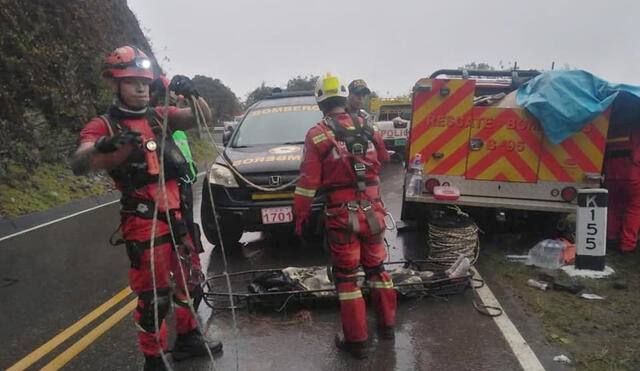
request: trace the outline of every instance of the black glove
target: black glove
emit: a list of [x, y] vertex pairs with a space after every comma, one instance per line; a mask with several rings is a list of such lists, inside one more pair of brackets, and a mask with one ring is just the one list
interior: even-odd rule
[[183, 75], [175, 75], [172, 79], [169, 85], [169, 90], [174, 91], [178, 95], [182, 95], [187, 98], [192, 96], [199, 97], [199, 94], [192, 80], [187, 77]]
[[103, 136], [98, 139], [95, 143], [95, 147], [98, 152], [103, 153], [111, 153], [116, 151], [124, 145], [127, 144], [133, 144], [139, 147], [142, 143], [141, 133], [134, 131], [129, 130], [129, 131], [120, 132], [111, 137], [107, 136]]

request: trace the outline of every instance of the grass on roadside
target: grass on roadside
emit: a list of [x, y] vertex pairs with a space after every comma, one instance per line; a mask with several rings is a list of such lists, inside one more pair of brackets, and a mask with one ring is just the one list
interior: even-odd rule
[[[564, 281], [581, 284], [584, 288], [583, 293], [594, 293], [607, 298], [603, 300], [587, 300], [566, 292], [554, 291], [542, 291], [525, 285], [529, 278], [537, 279], [542, 270], [519, 263], [508, 263], [503, 256], [512, 252], [492, 250], [484, 250], [483, 263], [496, 269], [500, 284], [511, 289], [524, 305], [527, 314], [538, 318], [543, 326], [547, 340], [567, 350], [574, 366], [579, 370], [640, 370], [640, 274], [640, 250], [629, 256], [622, 256], [615, 254], [607, 257], [607, 264], [617, 272], [613, 278], [597, 280], [593, 279], [570, 279], [561, 271], [559, 277]], [[612, 287], [615, 281], [622, 281], [628, 285], [628, 289], [617, 289]]]
[[[77, 200], [104, 194], [115, 189], [112, 181], [104, 172], [94, 173], [87, 176], [75, 176], [65, 164], [40, 164], [32, 173], [18, 167], [11, 167], [10, 181], [5, 184], [0, 184], [0, 219], [12, 219], [19, 216], [48, 209]], [[200, 171], [207, 170], [206, 166], [214, 161], [218, 151], [208, 140], [196, 138], [190, 134], [190, 145], [194, 159], [199, 166]]]

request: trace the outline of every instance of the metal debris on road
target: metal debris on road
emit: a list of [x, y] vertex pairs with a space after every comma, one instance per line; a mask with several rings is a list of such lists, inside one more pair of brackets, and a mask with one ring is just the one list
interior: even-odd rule
[[565, 355], [563, 354], [561, 355], [555, 356], [553, 359], [553, 361], [561, 363], [569, 364], [571, 363], [571, 359]]
[[605, 300], [605, 298], [596, 294], [588, 293], [584, 293], [579, 296], [581, 297], [588, 300]]
[[544, 291], [548, 290], [550, 286], [550, 284], [546, 282], [543, 282], [532, 279], [528, 279], [527, 284], [528, 286], [536, 288], [541, 290]]

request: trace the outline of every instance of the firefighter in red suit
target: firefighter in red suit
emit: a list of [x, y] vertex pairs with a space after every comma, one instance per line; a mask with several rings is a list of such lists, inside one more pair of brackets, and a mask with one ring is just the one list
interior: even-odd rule
[[626, 126], [618, 128], [611, 127], [606, 149], [604, 165], [605, 185], [608, 190], [608, 210], [607, 231], [608, 247], [616, 249], [622, 252], [629, 252], [635, 250], [640, 229], [640, 130]]
[[317, 102], [325, 117], [308, 131], [305, 139], [304, 158], [301, 167], [301, 176], [295, 191], [294, 209], [296, 220], [296, 233], [300, 235], [309, 217], [312, 202], [319, 189], [326, 194], [326, 230], [333, 263], [333, 275], [340, 301], [343, 336], [336, 335], [336, 346], [359, 359], [366, 358], [366, 342], [368, 338], [365, 302], [357, 282], [359, 267], [363, 268], [377, 318], [378, 332], [381, 339], [394, 339], [394, 329], [396, 306], [396, 296], [390, 276], [385, 270], [383, 263], [387, 255], [384, 247], [385, 209], [380, 195], [378, 174], [382, 166], [389, 158], [381, 137], [374, 125], [360, 115], [347, 113], [345, 109], [347, 93], [345, 86], [339, 78], [330, 74], [318, 80], [315, 92]]
[[[180, 210], [180, 198], [177, 181], [186, 170], [186, 162], [168, 134], [163, 141], [163, 114], [167, 113], [169, 129], [181, 130], [195, 126], [195, 117], [189, 108], [168, 107], [165, 113], [163, 107], [149, 108], [149, 85], [154, 78], [151, 60], [141, 51], [134, 46], [123, 46], [113, 51], [103, 63], [103, 76], [115, 94], [115, 98], [107, 114], [90, 120], [80, 133], [80, 144], [72, 159], [72, 170], [79, 175], [95, 169], [107, 169], [121, 193], [121, 224], [123, 237], [131, 264], [129, 271], [130, 286], [138, 296], [138, 304], [134, 314], [140, 347], [145, 357], [145, 370], [165, 370], [165, 361], [159, 356], [167, 350], [165, 317], [173, 301], [175, 308], [175, 321], [177, 337], [172, 354], [175, 360], [207, 354], [206, 346], [213, 352], [221, 351], [222, 345], [219, 341], [206, 341], [197, 328], [196, 320], [189, 307], [187, 292], [200, 284], [202, 277], [198, 261], [189, 256], [194, 253], [193, 242], [187, 232]], [[180, 75], [172, 80], [173, 90], [187, 96], [198, 96], [189, 78]], [[165, 191], [159, 183], [161, 156], [164, 152]], [[210, 119], [210, 108], [202, 98], [198, 98], [198, 104]], [[156, 207], [157, 211], [155, 233], [152, 232]]]

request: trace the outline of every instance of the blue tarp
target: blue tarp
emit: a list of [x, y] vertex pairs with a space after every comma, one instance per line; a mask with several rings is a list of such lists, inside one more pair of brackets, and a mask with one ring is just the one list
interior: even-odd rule
[[542, 74], [533, 79], [519, 89], [516, 98], [516, 103], [526, 109], [540, 121], [545, 134], [553, 144], [558, 144], [575, 133], [608, 108], [622, 90], [640, 98], [640, 87], [623, 84], [611, 84], [585, 71], [578, 70], [570, 71], [550, 71]]

